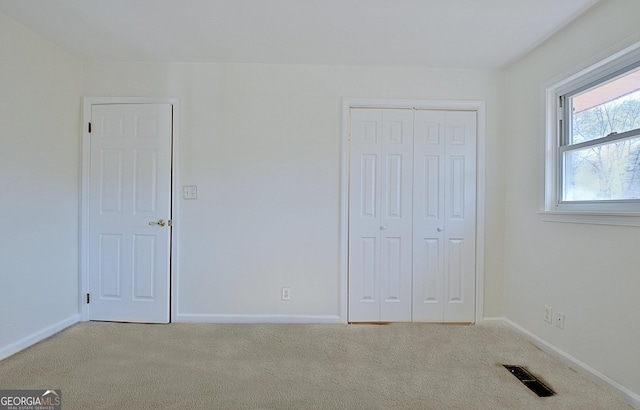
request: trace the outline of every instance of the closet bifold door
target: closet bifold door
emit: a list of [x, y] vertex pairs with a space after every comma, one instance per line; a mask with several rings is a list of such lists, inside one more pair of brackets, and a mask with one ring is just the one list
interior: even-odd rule
[[415, 114], [413, 222], [413, 322], [473, 322], [475, 317], [475, 262], [476, 196], [476, 113], [472, 111], [453, 111], [417, 110]]
[[351, 116], [349, 181], [349, 322], [396, 322], [411, 321], [412, 245], [413, 129], [413, 110], [401, 109], [354, 109], [349, 110]]

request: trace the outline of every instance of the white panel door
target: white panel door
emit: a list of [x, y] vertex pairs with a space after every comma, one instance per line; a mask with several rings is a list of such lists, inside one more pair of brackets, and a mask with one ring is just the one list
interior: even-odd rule
[[89, 221], [89, 287], [90, 291], [89, 316], [91, 320], [169, 323], [170, 242], [171, 190], [172, 104], [100, 104], [91, 106]]
[[413, 283], [413, 320], [428, 322], [473, 322], [475, 318], [475, 297], [476, 161], [476, 113], [465, 111], [437, 111], [417, 110], [415, 114], [414, 158], [414, 194], [413, 198], [414, 224], [413, 238], [414, 250]]
[[411, 201], [413, 158], [413, 114], [411, 110], [393, 110], [351, 109], [350, 167], [349, 256], [349, 322], [388, 321], [411, 321], [412, 207]]
[[413, 283], [413, 321], [439, 322], [443, 321], [444, 277], [444, 237], [444, 192], [445, 122], [446, 111], [421, 111], [415, 117], [414, 154], [414, 227], [413, 244], [414, 248]]

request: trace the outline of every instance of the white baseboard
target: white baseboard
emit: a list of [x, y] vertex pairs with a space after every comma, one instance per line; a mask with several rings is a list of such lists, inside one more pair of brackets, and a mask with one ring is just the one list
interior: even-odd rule
[[485, 318], [486, 321], [491, 320], [501, 320], [524, 335], [534, 344], [546, 352], [555, 356], [575, 370], [587, 373], [598, 383], [612, 387], [617, 390], [623, 399], [635, 409], [640, 409], [640, 395], [630, 390], [583, 362], [560, 349], [510, 320], [505, 318]]
[[227, 315], [221, 314], [177, 314], [175, 318], [175, 322], [208, 323], [235, 324], [267, 323], [282, 324], [327, 324], [344, 323], [341, 319], [339, 315], [292, 315], [250, 314], [231, 314]]
[[483, 320], [484, 321], [490, 322], [493, 321], [505, 321], [505, 318], [503, 317], [484, 317]]
[[80, 321], [80, 315], [77, 314], [47, 327], [20, 339], [6, 346], [0, 347], [0, 361], [19, 352], [65, 329], [70, 326], [74, 325]]

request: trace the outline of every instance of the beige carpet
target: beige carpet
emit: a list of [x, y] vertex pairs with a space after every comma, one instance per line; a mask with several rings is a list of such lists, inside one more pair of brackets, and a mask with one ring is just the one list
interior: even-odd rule
[[[599, 385], [537, 348], [505, 324], [493, 323], [472, 326], [409, 324], [374, 325], [236, 325], [192, 324], [148, 325], [90, 322], [76, 325], [53, 337], [0, 362], [0, 388], [62, 389], [63, 409], [462, 409], [630, 409], [613, 390]], [[558, 393], [553, 397], [539, 399], [500, 364], [524, 365]]]

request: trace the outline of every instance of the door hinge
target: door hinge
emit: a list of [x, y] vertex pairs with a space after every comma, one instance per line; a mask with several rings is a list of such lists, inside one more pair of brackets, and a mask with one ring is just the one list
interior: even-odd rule
[[88, 124], [88, 133], [91, 133], [92, 129], [90, 121]]
[[87, 293], [86, 296], [86, 303], [89, 304], [90, 304], [90, 293]]
[[559, 96], [559, 108], [563, 108], [564, 97], [563, 96]]

